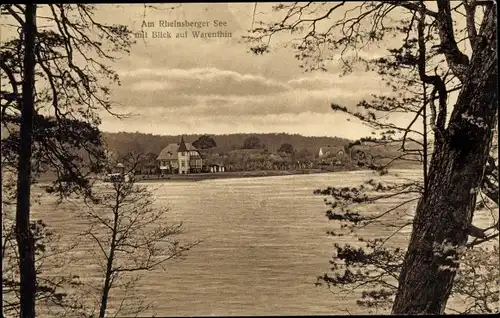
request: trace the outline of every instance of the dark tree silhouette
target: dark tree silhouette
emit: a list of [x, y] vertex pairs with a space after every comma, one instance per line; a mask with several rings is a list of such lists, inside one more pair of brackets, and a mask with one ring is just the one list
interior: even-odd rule
[[[79, 282], [74, 280], [74, 276], [66, 274], [55, 275], [53, 274], [49, 277], [38, 275], [48, 269], [65, 268], [71, 260], [64, 256], [76, 246], [78, 242], [69, 242], [53, 231], [41, 219], [30, 221], [30, 228], [35, 246], [35, 268], [37, 275], [37, 285], [35, 297], [37, 305], [42, 304], [52, 311], [57, 310], [57, 316], [61, 317], [66, 316], [73, 317], [84, 312], [84, 308], [77, 296], [66, 293], [66, 288], [80, 288]], [[2, 210], [2, 237], [3, 241], [2, 250], [2, 275], [3, 313], [7, 316], [20, 315], [19, 284], [19, 259], [17, 251], [17, 243], [15, 237], [15, 213], [11, 212], [12, 198], [3, 201], [6, 196], [12, 197], [12, 190], [8, 184], [3, 184], [2, 199], [4, 206]]]
[[288, 143], [283, 143], [278, 150], [278, 152], [282, 152], [285, 153], [290, 154], [294, 153], [295, 149], [294, 149], [293, 145], [292, 145]]
[[[413, 230], [408, 249], [405, 254], [393, 310], [393, 314], [443, 314], [459, 264], [460, 247], [465, 246], [468, 236], [485, 237], [485, 229], [478, 229], [471, 224], [478, 191], [485, 188], [484, 168], [488, 166], [491, 145], [497, 112], [497, 107], [496, 2], [484, 1], [465, 1], [452, 7], [450, 1], [440, 0], [435, 11], [425, 2], [402, 1], [398, 2], [366, 1], [358, 4], [336, 3], [279, 4], [275, 7], [276, 11], [284, 13], [284, 19], [254, 29], [255, 35], [246, 38], [253, 43], [252, 52], [260, 54], [269, 51], [269, 41], [274, 34], [281, 32], [305, 32], [294, 44], [298, 58], [307, 70], [317, 69], [326, 70], [327, 63], [334, 59], [333, 51], [342, 50], [341, 59], [346, 72], [352, 71], [353, 62], [360, 60], [356, 54], [371, 42], [379, 42], [399, 28], [387, 22], [398, 16], [408, 34], [406, 43], [417, 42], [417, 55], [400, 56], [416, 66], [420, 80], [428, 86], [432, 93], [426, 98], [432, 102], [430, 106], [434, 136], [434, 145], [431, 152], [428, 174], [426, 174], [427, 195], [414, 198], [419, 199], [413, 224]], [[437, 38], [434, 42], [437, 64], [431, 76], [426, 64], [426, 37], [435, 34]], [[457, 86], [459, 96], [446, 125], [449, 86]], [[471, 43], [472, 53], [470, 58], [459, 50], [456, 38], [464, 36]], [[457, 31], [453, 27], [453, 19], [460, 14], [466, 15], [465, 29]], [[345, 14], [334, 17], [332, 13], [340, 8], [346, 8]], [[345, 213], [344, 218], [349, 215], [352, 222], [359, 221], [359, 216]], [[484, 8], [483, 14], [478, 16], [475, 9], [479, 6]], [[482, 19], [480, 29], [476, 30], [476, 18]], [[446, 74], [452, 75], [453, 81], [445, 81]], [[385, 191], [396, 192], [401, 189], [386, 188]], [[439, 105], [433, 108], [435, 99]], [[375, 185], [375, 190], [384, 188]], [[354, 53], [349, 57], [346, 53]]]
[[207, 135], [201, 135], [197, 140], [193, 142], [193, 146], [197, 148], [198, 149], [210, 149], [216, 147], [217, 147], [217, 145], [214, 139], [211, 137]]
[[37, 6], [34, 4], [27, 4], [24, 12], [25, 22], [22, 30], [24, 38], [23, 80], [22, 89], [23, 93], [22, 98], [21, 116], [23, 119], [20, 124], [19, 143], [19, 158], [17, 170], [17, 189], [16, 222], [15, 230], [19, 256], [20, 276], [20, 317], [35, 317], [36, 280], [34, 239], [30, 226], [30, 209], [31, 165], [32, 150], [31, 150], [33, 126], [33, 118], [35, 106], [35, 35], [37, 31], [36, 24], [36, 12]]
[[[110, 187], [101, 190], [96, 198], [87, 204], [87, 208], [80, 216], [89, 221], [90, 227], [84, 233], [96, 246], [95, 258], [102, 267], [103, 280], [100, 286], [88, 286], [90, 294], [100, 289], [101, 293], [97, 305], [100, 318], [107, 316], [112, 312], [116, 316], [129, 316], [138, 314], [152, 305], [134, 296], [126, 296], [133, 293], [133, 288], [138, 279], [128, 279], [125, 274], [135, 274], [163, 267], [167, 261], [181, 256], [199, 242], [181, 244], [176, 236], [182, 232], [182, 223], [168, 225], [167, 216], [169, 209], [162, 207], [155, 207], [153, 193], [146, 187], [137, 185], [131, 172], [135, 170], [140, 161], [140, 155], [131, 154], [119, 160], [127, 167], [123, 175], [129, 178], [120, 178], [112, 181]], [[120, 307], [110, 310], [108, 303], [112, 290], [125, 290], [125, 296], [120, 302]], [[116, 166], [117, 162], [110, 161], [110, 167]]]
[[259, 138], [254, 136], [251, 136], [244, 140], [242, 147], [244, 149], [260, 149], [263, 147]]
[[[49, 172], [55, 174], [55, 180], [48, 190], [64, 198], [72, 193], [80, 193], [91, 196], [91, 182], [89, 178], [101, 169], [104, 156], [101, 146], [100, 134], [97, 128], [100, 122], [95, 110], [100, 108], [111, 112], [108, 85], [118, 81], [117, 74], [99, 60], [113, 60], [112, 52], [126, 52], [131, 43], [131, 32], [124, 26], [102, 24], [94, 19], [94, 6], [86, 4], [61, 4], [37, 5], [3, 4], [1, 8], [2, 16], [9, 21], [3, 30], [18, 31], [17, 38], [15, 32], [2, 43], [0, 65], [2, 72], [1, 104], [2, 124], [9, 136], [2, 141], [2, 175], [16, 173], [18, 186], [17, 197], [16, 230], [17, 244], [20, 254], [20, 309], [22, 317], [34, 317], [37, 283], [35, 267], [35, 248], [33, 236], [30, 232], [30, 188], [38, 173]], [[36, 28], [37, 22], [42, 18], [45, 25], [50, 24], [55, 28]], [[91, 29], [95, 36], [88, 36]], [[38, 84], [34, 90], [34, 81]]]

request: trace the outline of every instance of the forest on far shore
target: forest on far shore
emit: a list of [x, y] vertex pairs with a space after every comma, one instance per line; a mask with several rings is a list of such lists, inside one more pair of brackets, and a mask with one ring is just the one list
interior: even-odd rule
[[[240, 149], [247, 138], [252, 137], [257, 137], [270, 153], [276, 153], [282, 144], [287, 143], [293, 145], [297, 151], [305, 149], [313, 153], [317, 153], [321, 147], [332, 146], [343, 146], [349, 144], [350, 140], [337, 137], [316, 137], [304, 136], [297, 134], [276, 133], [256, 134], [247, 133], [249, 134], [236, 134], [218, 135], [206, 134], [214, 139], [216, 146], [212, 150], [219, 153], [226, 153], [232, 150]], [[164, 147], [171, 143], [176, 143], [180, 141], [182, 135], [160, 135], [148, 134], [137, 132], [133, 133], [125, 132], [111, 133], [107, 132], [103, 132], [104, 139], [111, 150], [123, 155], [129, 152], [142, 153], [154, 153], [159, 154]], [[185, 142], [192, 143], [196, 141], [202, 134], [188, 134], [183, 135]]]
[[[259, 170], [264, 169], [266, 165], [259, 168], [254, 164], [243, 163], [252, 158], [246, 158], [256, 154], [241, 156], [233, 158], [237, 150], [250, 149], [259, 149], [265, 154], [281, 156], [285, 161], [296, 162], [297, 160], [312, 164], [307, 167], [313, 167], [312, 163], [319, 164], [318, 156], [320, 148], [327, 149], [342, 149], [346, 150], [353, 145], [356, 141], [338, 137], [331, 137], [303, 136], [298, 134], [276, 133], [250, 134], [202, 135], [196, 134], [182, 135], [156, 135], [152, 134], [123, 132], [115, 133], [103, 132], [103, 137], [109, 149], [120, 157], [126, 156], [130, 153], [148, 155], [150, 162], [153, 157], [158, 155], [164, 147], [171, 143], [178, 143], [183, 136], [185, 142], [197, 145], [200, 137], [212, 139], [215, 145], [207, 147], [211, 149], [202, 149], [202, 154], [207, 163], [229, 164], [239, 170]], [[376, 158], [379, 164], [392, 161], [402, 154], [398, 143], [379, 145], [370, 143], [365, 141], [357, 145], [353, 149], [360, 150], [372, 158]], [[413, 167], [415, 162], [396, 160], [395, 165], [401, 168]], [[257, 145], [249, 146], [245, 144], [252, 140], [256, 141]], [[260, 161], [270, 161], [260, 157], [253, 159]], [[239, 157], [241, 163], [234, 162]], [[287, 166], [283, 169], [293, 169]], [[223, 156], [227, 160], [221, 160]], [[350, 161], [349, 166], [353, 166]]]

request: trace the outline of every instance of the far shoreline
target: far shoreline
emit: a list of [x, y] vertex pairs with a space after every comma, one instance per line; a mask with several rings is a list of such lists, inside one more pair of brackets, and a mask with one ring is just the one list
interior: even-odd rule
[[[134, 178], [135, 182], [140, 183], [188, 182], [194, 182], [206, 180], [229, 179], [255, 178], [264, 177], [290, 176], [297, 175], [303, 175], [331, 173], [336, 173], [341, 172], [345, 173], [350, 172], [374, 171], [375, 170], [364, 168], [356, 168], [334, 167], [336, 168], [322, 169], [317, 168], [313, 169], [287, 170], [274, 170], [252, 171], [232, 171], [209, 173], [175, 174], [170, 174], [161, 176], [157, 175], [135, 175]], [[40, 185], [49, 184], [55, 180], [53, 176], [46, 176], [38, 177], [37, 183]], [[422, 169], [420, 167], [410, 166], [404, 167], [392, 167], [389, 171]], [[98, 179], [102, 180], [99, 176]]]
[[[343, 172], [348, 172], [375, 171], [371, 169], [344, 169], [315, 169], [293, 170], [275, 170], [253, 171], [237, 171], [227, 172], [205, 173], [197, 173], [180, 175], [180, 174], [165, 175], [161, 177], [154, 175], [149, 176], [145, 175], [135, 175], [135, 181], [141, 183], [170, 182], [183, 182], [181, 181], [193, 182], [206, 180], [227, 179], [255, 178], [260, 177], [286, 176], [316, 174]], [[389, 169], [389, 171], [406, 170], [414, 170], [420, 168], [411, 166], [409, 167], [401, 167]]]
[[135, 175], [135, 181], [140, 183], [165, 182], [169, 182], [188, 181], [193, 182], [198, 181], [220, 179], [229, 179], [250, 178], [261, 177], [284, 176], [314, 174], [337, 172], [356, 171], [360, 170], [347, 170], [343, 169], [335, 170], [309, 169], [303, 170], [274, 170], [252, 171], [233, 171], [223, 172], [207, 173], [177, 174], [159, 176], [155, 175]]

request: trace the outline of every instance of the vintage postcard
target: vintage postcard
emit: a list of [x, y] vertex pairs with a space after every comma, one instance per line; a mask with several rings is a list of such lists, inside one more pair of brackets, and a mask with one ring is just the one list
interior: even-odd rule
[[499, 311], [498, 188], [498, 109], [497, 1], [383, 1], [84, 4], [1, 4], [2, 253], [3, 314], [7, 317], [215, 316], [493, 313]]

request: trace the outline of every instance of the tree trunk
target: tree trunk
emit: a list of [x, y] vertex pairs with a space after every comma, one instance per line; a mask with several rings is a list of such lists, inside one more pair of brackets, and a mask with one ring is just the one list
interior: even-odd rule
[[105, 275], [105, 279], [102, 292], [101, 299], [99, 318], [104, 318], [106, 314], [108, 300], [109, 298], [109, 293], [111, 289], [112, 281], [114, 256], [116, 249], [117, 238], [118, 230], [119, 214], [120, 204], [120, 198], [122, 194], [121, 189], [122, 181], [118, 181], [120, 182], [114, 184], [115, 205], [113, 209], [114, 218], [113, 221], [112, 238], [111, 236], [110, 250], [108, 255]]
[[112, 268], [114, 257], [115, 245], [114, 247], [115, 239], [115, 235], [113, 235], [112, 245], [110, 249], [110, 253], [107, 260], [107, 264], [104, 283], [101, 298], [101, 300], [99, 318], [104, 318], [106, 314], [108, 298], [109, 298], [109, 292], [111, 288], [111, 282]]
[[467, 229], [471, 222], [476, 200], [476, 193], [480, 189], [485, 165], [490, 149], [498, 103], [497, 86], [498, 67], [497, 61], [496, 7], [487, 10], [463, 86], [443, 137], [436, 140], [436, 147], [431, 160], [428, 178], [428, 195], [420, 200], [415, 216], [412, 234], [399, 279], [399, 287], [392, 310], [392, 314], [443, 314], [449, 297], [458, 265], [458, 247], [463, 247], [468, 237]]
[[423, 156], [423, 197], [427, 196], [428, 188], [428, 167], [427, 169], [428, 163], [428, 144], [427, 133], [428, 135], [427, 128], [427, 102], [428, 104], [427, 95], [427, 87], [426, 83], [423, 83], [423, 99], [424, 97], [422, 119], [423, 123], [423, 150], [422, 148]]
[[16, 218], [16, 238], [18, 246], [20, 277], [20, 317], [35, 317], [36, 274], [35, 269], [35, 262], [34, 243], [33, 236], [30, 229], [30, 195], [31, 181], [32, 137], [34, 110], [34, 96], [35, 46], [36, 24], [36, 4], [26, 4], [25, 8], [24, 43], [25, 50], [24, 54], [23, 69], [22, 102], [20, 130], [19, 160], [18, 164]]

